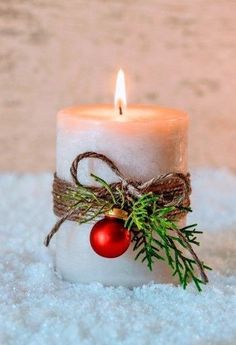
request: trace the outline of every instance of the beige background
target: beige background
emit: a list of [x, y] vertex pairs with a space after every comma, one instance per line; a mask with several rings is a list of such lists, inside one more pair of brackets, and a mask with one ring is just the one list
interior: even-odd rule
[[55, 159], [55, 114], [58, 109], [75, 103], [112, 102], [116, 69], [122, 66], [126, 72], [127, 77], [128, 101], [153, 103], [186, 109], [191, 117], [190, 160], [191, 166], [226, 166], [236, 171], [236, 19], [236, 0], [118, 0], [0, 0], [0, 120], [1, 124], [0, 167], [1, 171], [38, 171], [54, 169]]

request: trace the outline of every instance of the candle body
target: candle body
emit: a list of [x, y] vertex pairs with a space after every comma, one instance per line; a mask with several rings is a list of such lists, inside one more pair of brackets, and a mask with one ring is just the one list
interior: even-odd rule
[[[84, 107], [72, 108], [59, 112], [57, 126], [57, 173], [59, 177], [71, 181], [70, 170], [71, 163], [78, 154], [88, 151], [93, 151], [104, 154], [112, 160], [127, 178], [144, 182], [161, 174], [173, 171], [187, 173], [187, 139], [188, 117], [185, 113], [156, 107], [131, 107], [128, 113], [121, 117], [114, 116], [112, 107], [92, 107]], [[56, 236], [56, 269], [65, 279], [76, 282], [86, 283], [97, 281], [106, 285], [120, 285], [131, 287], [154, 281], [164, 283], [173, 282], [168, 265], [157, 260], [151, 273], [145, 264], [134, 260], [135, 254], [131, 246], [122, 256], [114, 259], [109, 259], [98, 256], [91, 248], [89, 240], [90, 231], [93, 224], [78, 225], [76, 222], [66, 221]], [[93, 173], [110, 183], [118, 180], [106, 164], [98, 160], [88, 159], [81, 162], [78, 169], [78, 177], [81, 183], [88, 185], [96, 185], [89, 174]]]

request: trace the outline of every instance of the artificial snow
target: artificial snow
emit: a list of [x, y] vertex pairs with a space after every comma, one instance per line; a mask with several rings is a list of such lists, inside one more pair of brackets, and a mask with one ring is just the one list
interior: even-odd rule
[[82, 345], [146, 345], [150, 344], [167, 345], [191, 345], [202, 344], [207, 345], [236, 344], [236, 257], [235, 253], [236, 217], [235, 207], [236, 203], [236, 175], [226, 170], [197, 170], [193, 175], [193, 189], [192, 204], [194, 211], [189, 218], [189, 222], [197, 222], [204, 233], [201, 237], [202, 246], [199, 252], [201, 256], [215, 270], [209, 274], [210, 282], [199, 294], [191, 283], [185, 292], [180, 286], [150, 284], [133, 289], [105, 287], [98, 283], [89, 285], [73, 284], [63, 281], [54, 273], [53, 256], [42, 244], [45, 235], [54, 223], [55, 218], [52, 213], [50, 186], [52, 178], [50, 174], [30, 175], [19, 176], [7, 174], [0, 176], [0, 280], [0, 345], [46, 345], [50, 344], [61, 345], [77, 344]]

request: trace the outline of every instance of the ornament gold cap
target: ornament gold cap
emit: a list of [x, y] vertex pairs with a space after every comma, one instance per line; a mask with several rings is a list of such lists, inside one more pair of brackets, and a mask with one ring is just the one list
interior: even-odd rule
[[105, 213], [106, 216], [110, 217], [119, 218], [117, 219], [127, 220], [128, 216], [128, 212], [127, 212], [124, 210], [118, 208], [114, 208]]

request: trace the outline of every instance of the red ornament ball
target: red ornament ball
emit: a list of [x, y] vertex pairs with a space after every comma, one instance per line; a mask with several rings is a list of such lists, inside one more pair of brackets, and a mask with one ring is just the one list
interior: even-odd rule
[[129, 230], [124, 227], [124, 220], [111, 215], [105, 215], [105, 217], [96, 223], [93, 227], [90, 234], [90, 243], [94, 251], [99, 255], [103, 257], [110, 258], [115, 258], [123, 254], [128, 248], [130, 244], [131, 240], [131, 235]]

